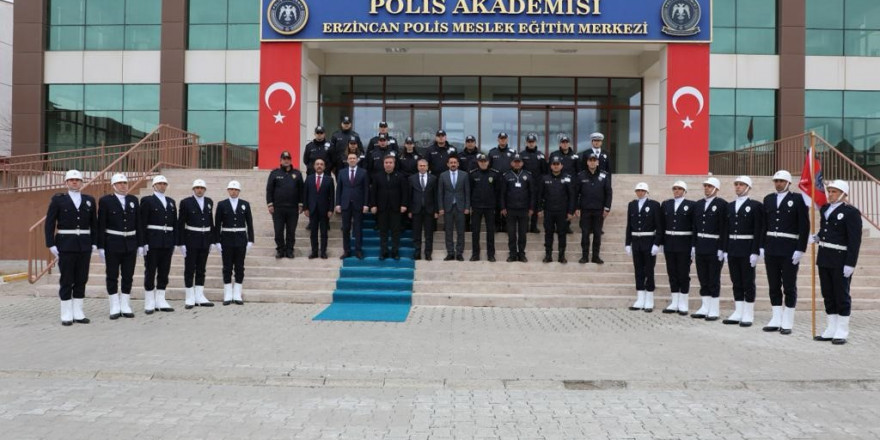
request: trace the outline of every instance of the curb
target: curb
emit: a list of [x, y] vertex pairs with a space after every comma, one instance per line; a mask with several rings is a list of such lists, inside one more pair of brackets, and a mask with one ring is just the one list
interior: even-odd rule
[[12, 282], [17, 281], [25, 280], [29, 277], [26, 271], [21, 273], [12, 274], [8, 275], [0, 276], [0, 284]]

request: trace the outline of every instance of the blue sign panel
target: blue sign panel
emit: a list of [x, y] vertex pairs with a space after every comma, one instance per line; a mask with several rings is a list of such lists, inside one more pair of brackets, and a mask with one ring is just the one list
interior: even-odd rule
[[438, 41], [536, 41], [707, 42], [711, 42], [711, 0], [262, 0], [261, 41], [390, 41], [413, 40]]

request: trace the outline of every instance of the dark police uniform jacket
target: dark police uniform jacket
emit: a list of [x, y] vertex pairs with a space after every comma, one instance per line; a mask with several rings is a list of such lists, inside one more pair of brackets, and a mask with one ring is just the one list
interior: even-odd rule
[[[215, 230], [220, 243], [224, 247], [246, 247], [248, 242], [254, 242], [254, 237], [253, 222], [250, 204], [239, 197], [236, 210], [233, 211], [231, 201], [226, 199], [218, 203], [215, 215]], [[233, 232], [223, 230], [230, 228], [245, 228], [247, 231]]]
[[[649, 252], [653, 245], [661, 245], [664, 232], [663, 227], [663, 216], [661, 206], [657, 201], [650, 199], [646, 199], [640, 211], [637, 199], [629, 202], [627, 212], [627, 221], [625, 241], [625, 245], [632, 247], [633, 252]], [[635, 235], [632, 233], [648, 233], [654, 231], [653, 235]]]
[[[677, 210], [675, 208], [675, 199], [667, 199], [660, 205], [664, 215], [663, 222], [663, 228], [664, 232], [661, 242], [664, 246], [664, 252], [685, 252], [690, 253], [693, 238], [695, 206], [695, 202], [685, 199], [682, 200]], [[690, 234], [684, 235], [689, 232]]]
[[[810, 231], [810, 225], [808, 215], [808, 209], [801, 194], [796, 194], [789, 191], [777, 208], [777, 193], [772, 193], [766, 196], [763, 200], [765, 224], [764, 229], [766, 233], [762, 245], [765, 250], [765, 255], [772, 256], [791, 257], [795, 251], [805, 252]], [[782, 236], [777, 234], [793, 235], [793, 237]]]
[[[764, 225], [763, 214], [763, 205], [759, 202], [750, 198], [742, 204], [739, 211], [736, 211], [736, 199], [728, 204], [727, 219], [727, 234], [725, 238], [725, 251], [732, 257], [745, 257], [755, 254], [759, 254], [760, 244], [761, 246]], [[732, 236], [753, 236], [753, 239], [733, 239]]]
[[534, 149], [525, 148], [520, 152], [520, 156], [523, 162], [523, 168], [531, 173], [534, 177], [539, 177], [545, 174], [549, 173], [549, 171], [547, 159], [543, 153], [536, 148]]
[[[834, 209], [826, 220], [825, 215], [831, 204], [824, 205], [820, 210], [821, 217], [819, 235], [820, 243], [817, 258], [817, 267], [840, 268], [844, 266], [856, 267], [861, 244], [862, 224], [861, 214], [859, 210], [851, 205], [844, 203]], [[823, 245], [821, 244], [829, 244], [833, 247]]]
[[576, 208], [582, 210], [603, 210], [610, 211], [612, 200], [612, 190], [611, 175], [605, 172], [601, 171], [597, 168], [596, 173], [591, 173], [588, 168], [579, 173], [576, 178], [577, 199]]
[[313, 140], [306, 145], [303, 155], [303, 161], [307, 167], [307, 174], [311, 174], [315, 173], [313, 165], [316, 159], [323, 159], [325, 164], [325, 172], [330, 172], [335, 164], [333, 163], [331, 151], [331, 144], [330, 140], [325, 138], [324, 141]]
[[718, 250], [723, 250], [724, 240], [727, 234], [727, 215], [728, 203], [724, 200], [716, 196], [712, 200], [707, 207], [706, 200], [702, 199], [694, 203], [694, 232], [692, 244], [697, 255], [717, 255]]
[[[208, 197], [204, 197], [204, 210], [201, 210], [194, 196], [190, 196], [182, 200], [179, 206], [178, 231], [178, 245], [183, 245], [190, 249], [206, 249], [212, 244], [218, 241], [214, 227], [214, 222], [213, 211], [214, 205], [212, 200]], [[186, 226], [202, 229], [207, 228], [204, 232], [187, 229]]]
[[409, 176], [418, 173], [418, 161], [424, 158], [414, 149], [412, 153], [406, 152], [404, 147], [404, 150], [398, 154], [398, 171], [402, 173], [405, 176]]
[[386, 156], [394, 157], [395, 167], [396, 169], [398, 165], [398, 153], [387, 147], [383, 149], [377, 147], [366, 154], [366, 167], [371, 177], [379, 175], [384, 172], [384, 160]]
[[[55, 245], [60, 252], [92, 252], [92, 245], [97, 245], [97, 206], [93, 197], [85, 194], [81, 194], [81, 202], [78, 210], [73, 201], [67, 193], [59, 193], [54, 195], [50, 202], [45, 221], [45, 237], [47, 249]], [[80, 234], [56, 234], [56, 221], [58, 230], [64, 230], [68, 231], [79, 230]]]
[[537, 199], [539, 204], [538, 209], [548, 212], [573, 214], [574, 210], [575, 194], [575, 189], [571, 181], [571, 177], [566, 173], [562, 172], [556, 176], [551, 173], [542, 177], [538, 186], [538, 194]]
[[[164, 249], [173, 248], [178, 242], [178, 238], [179, 230], [177, 226], [177, 210], [173, 199], [166, 196], [167, 206], [163, 205], [160, 199], [154, 195], [150, 195], [142, 198], [140, 202], [140, 223], [142, 230], [143, 244], [147, 245], [151, 248], [160, 249]], [[161, 227], [165, 229], [149, 229], [150, 225]]]
[[581, 165], [578, 154], [574, 152], [574, 150], [570, 148], [567, 154], [560, 149], [551, 153], [549, 157], [551, 163], [554, 157], [560, 157], [562, 161], [562, 172], [566, 173], [572, 176], [576, 175], [581, 171], [580, 167]]
[[501, 175], [496, 169], [488, 168], [485, 170], [479, 169], [469, 172], [471, 196], [471, 209], [489, 209], [493, 210], [500, 206], [501, 190]]
[[428, 148], [425, 153], [429, 166], [429, 171], [436, 176], [439, 176], [444, 171], [448, 170], [447, 161], [450, 155], [457, 155], [457, 150], [451, 143], [447, 142], [445, 146], [441, 148], [435, 141]]
[[[607, 153], [602, 149], [600, 149], [598, 160], [598, 169], [607, 173], [611, 173], [610, 159]], [[586, 169], [589, 156], [594, 153], [592, 146], [588, 146], [587, 149], [582, 152], [583, 162], [582, 160], [581, 166]]]
[[[389, 150], [394, 152], [398, 154], [400, 153], [400, 147], [396, 139], [392, 136], [386, 134], [387, 138], [386, 145]], [[377, 134], [376, 136], [372, 137], [368, 143], [366, 152], [369, 154], [371, 152], [375, 149], [378, 149], [378, 142], [379, 138]]]
[[331, 145], [330, 150], [331, 155], [336, 156], [342, 153], [347, 147], [349, 139], [353, 136], [357, 137], [357, 144], [360, 151], [364, 151], [364, 147], [361, 136], [355, 131], [351, 129], [346, 131], [340, 130], [335, 131], [331, 136], [329, 140]]
[[304, 187], [304, 182], [301, 172], [292, 166], [287, 171], [282, 167], [273, 170], [268, 177], [266, 191], [266, 197], [267, 205], [271, 204], [275, 208], [296, 208], [302, 204]]
[[467, 150], [466, 148], [459, 152], [458, 155], [460, 164], [459, 169], [468, 173], [474, 170], [479, 168], [477, 159], [477, 155], [480, 154], [480, 150], [477, 147], [472, 150]]
[[[107, 252], [121, 253], [134, 252], [142, 243], [139, 213], [139, 200], [133, 195], [126, 195], [124, 207], [114, 193], [103, 196], [99, 201], [98, 222], [98, 235], [96, 244], [98, 248], [103, 249]], [[112, 233], [119, 232], [130, 235], [122, 236]]]
[[535, 178], [533, 174], [523, 168], [519, 173], [512, 169], [507, 172], [502, 176], [501, 209], [526, 211], [525, 210], [535, 211], [537, 187], [539, 182]]
[[490, 150], [488, 155], [489, 161], [489, 167], [498, 171], [502, 175], [512, 168], [511, 163], [512, 159], [516, 152], [512, 150], [509, 145], [503, 148], [496, 147]]

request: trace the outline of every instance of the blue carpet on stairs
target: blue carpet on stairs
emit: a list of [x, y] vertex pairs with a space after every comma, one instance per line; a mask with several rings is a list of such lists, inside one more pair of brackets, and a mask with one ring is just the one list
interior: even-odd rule
[[412, 259], [413, 251], [410, 233], [406, 231], [402, 234], [400, 252], [401, 260], [387, 259], [383, 261], [378, 258], [380, 254], [378, 232], [372, 229], [376, 222], [371, 214], [364, 219], [363, 232], [363, 252], [365, 257], [362, 261], [352, 257], [344, 260], [333, 296], [332, 304], [312, 319], [331, 321], [371, 321], [404, 322], [407, 318], [411, 307], [415, 265]]

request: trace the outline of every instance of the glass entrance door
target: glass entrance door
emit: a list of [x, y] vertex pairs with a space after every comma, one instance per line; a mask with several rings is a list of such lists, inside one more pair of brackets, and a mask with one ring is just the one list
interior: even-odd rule
[[415, 141], [416, 149], [426, 149], [434, 140], [436, 131], [440, 128], [440, 112], [439, 108], [433, 107], [421, 107], [411, 106], [406, 108], [394, 107], [390, 107], [386, 109], [386, 121], [389, 125], [389, 132], [392, 136], [396, 137], [402, 148], [404, 140], [407, 136], [412, 136]]
[[572, 138], [572, 145], [576, 145], [575, 132], [575, 114], [574, 109], [543, 109], [525, 108], [520, 110], [519, 149], [525, 149], [525, 138], [530, 133], [535, 133], [538, 138], [538, 147], [547, 155], [558, 148], [558, 139], [564, 135]]

